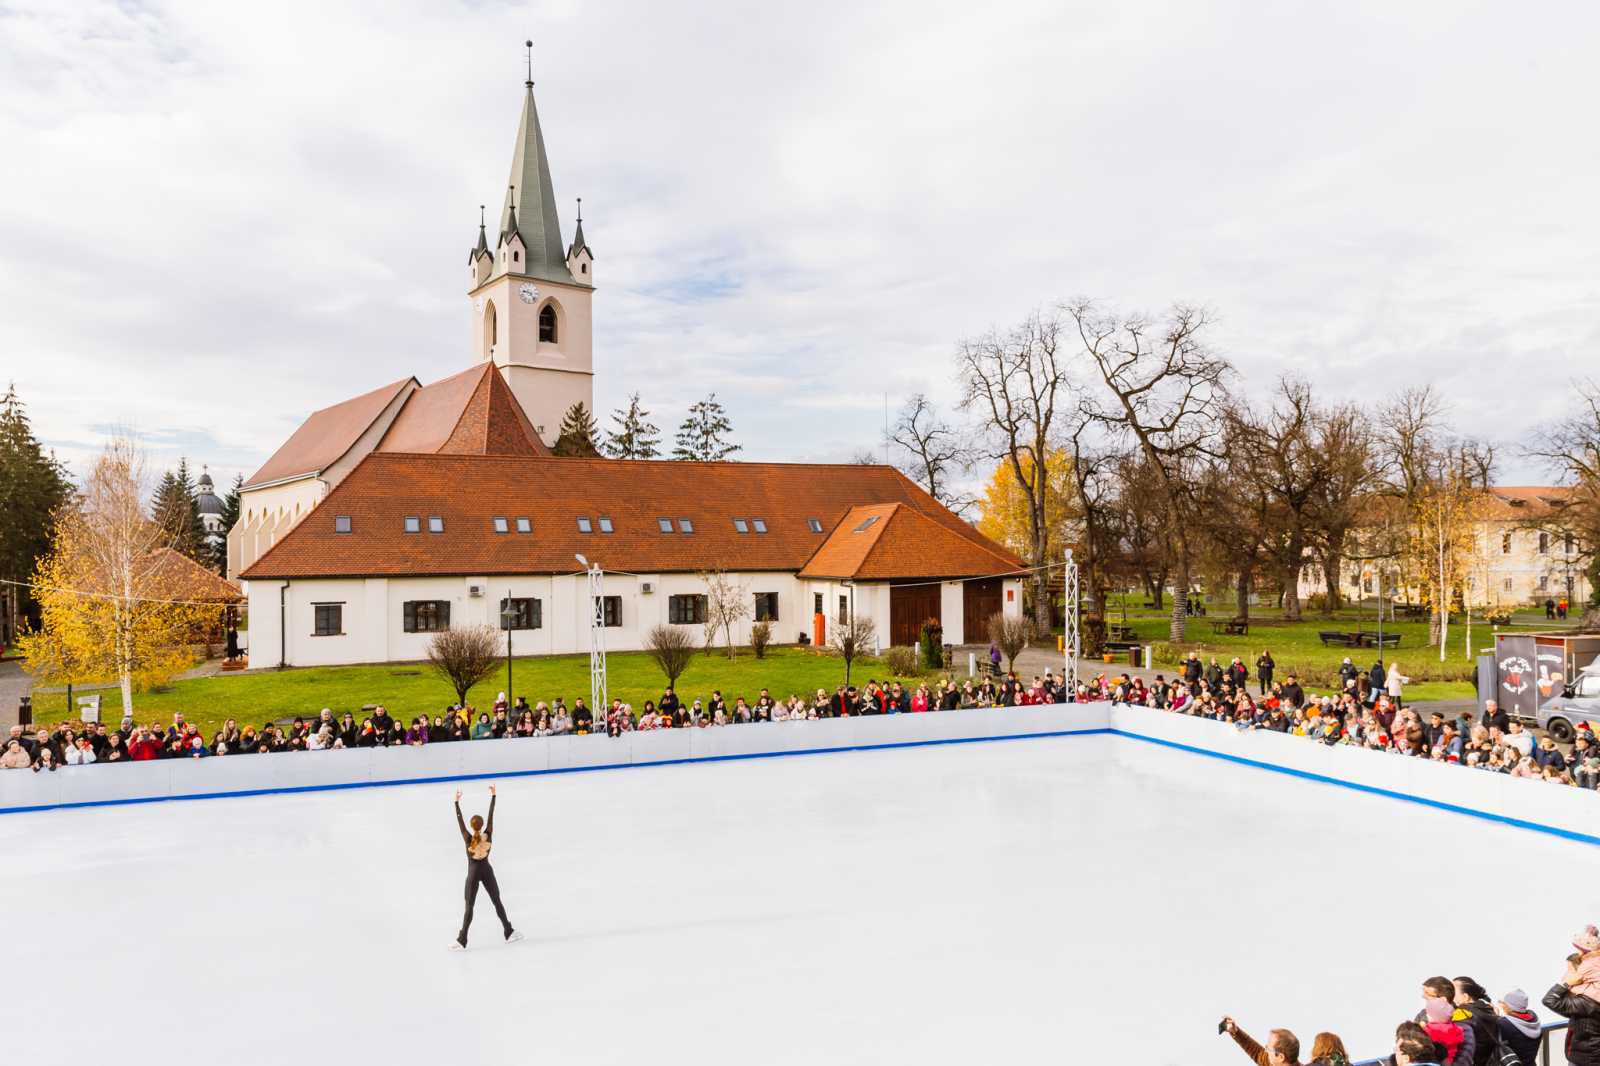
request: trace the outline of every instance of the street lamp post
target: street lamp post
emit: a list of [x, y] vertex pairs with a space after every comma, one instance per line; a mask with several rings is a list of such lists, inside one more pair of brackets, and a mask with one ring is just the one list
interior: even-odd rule
[[514, 604], [511, 595], [511, 591], [508, 587], [506, 596], [500, 615], [501, 621], [507, 635], [507, 687], [506, 691], [507, 711], [509, 719], [514, 701], [512, 655], [512, 634], [515, 618]]

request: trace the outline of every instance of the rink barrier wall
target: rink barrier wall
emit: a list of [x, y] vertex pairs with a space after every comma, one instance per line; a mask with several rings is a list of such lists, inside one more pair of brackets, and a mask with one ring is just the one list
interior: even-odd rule
[[161, 760], [81, 767], [66, 766], [54, 772], [0, 771], [0, 814], [174, 800], [194, 800], [377, 787], [898, 748], [1109, 733], [1109, 704], [1097, 703], [747, 724], [733, 727], [632, 732], [613, 738], [602, 735], [522, 738], [401, 747]]
[[1591, 845], [1600, 845], [1600, 799], [1595, 792], [1466, 768], [1462, 766], [1348, 746], [1328, 746], [1303, 737], [1262, 730], [1241, 730], [1229, 724], [1140, 706], [1117, 705], [1110, 712], [1111, 734], [1251, 767], [1491, 821]]
[[1521, 828], [1597, 846], [1600, 808], [1595, 793], [1347, 746], [1333, 747], [1270, 731], [1240, 730], [1222, 723], [1149, 708], [1098, 703], [957, 711], [627, 733], [620, 737], [572, 736], [272, 755], [247, 755], [63, 768], [51, 774], [0, 770], [0, 814], [67, 808], [321, 791], [924, 746], [1092, 735], [1110, 735]]

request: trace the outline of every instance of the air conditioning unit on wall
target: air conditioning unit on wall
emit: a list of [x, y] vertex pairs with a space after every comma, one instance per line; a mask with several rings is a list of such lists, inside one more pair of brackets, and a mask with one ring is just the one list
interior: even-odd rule
[[652, 594], [654, 586], [652, 582], [641, 582], [640, 588], [642, 594]]
[[468, 590], [469, 597], [480, 598], [483, 596], [483, 586], [479, 585], [469, 585]]

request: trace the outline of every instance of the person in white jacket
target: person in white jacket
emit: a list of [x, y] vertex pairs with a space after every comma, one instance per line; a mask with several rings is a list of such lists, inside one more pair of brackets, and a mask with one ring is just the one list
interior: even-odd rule
[[92, 764], [97, 761], [97, 757], [87, 737], [82, 737], [74, 744], [66, 748], [63, 761], [67, 765], [83, 765]]
[[1401, 698], [1404, 685], [1409, 683], [1411, 679], [1401, 673], [1398, 662], [1391, 662], [1388, 667], [1385, 688], [1392, 701], [1398, 708], [1401, 704]]

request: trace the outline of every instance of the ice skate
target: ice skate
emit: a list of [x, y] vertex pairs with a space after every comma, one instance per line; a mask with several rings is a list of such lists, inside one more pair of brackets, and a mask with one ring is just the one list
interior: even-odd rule
[[520, 931], [513, 930], [505, 936], [505, 942], [509, 944], [522, 941], [524, 937]]

